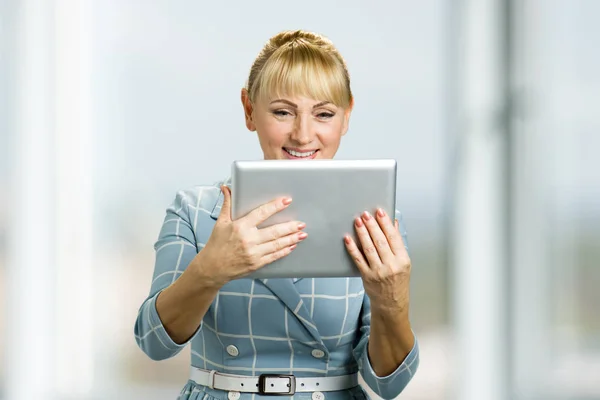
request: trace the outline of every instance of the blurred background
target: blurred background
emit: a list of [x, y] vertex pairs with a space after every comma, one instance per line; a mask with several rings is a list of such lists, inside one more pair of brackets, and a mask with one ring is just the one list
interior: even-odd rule
[[189, 349], [162, 363], [150, 360], [137, 348], [132, 332], [137, 310], [149, 292], [154, 260], [153, 248], [167, 207], [179, 189], [224, 179], [233, 160], [262, 158], [256, 136], [245, 129], [239, 94], [254, 59], [270, 35], [286, 29], [316, 30], [332, 39], [348, 62], [356, 103], [348, 135], [344, 137], [338, 158], [395, 158], [398, 162], [398, 207], [405, 217], [413, 266], [411, 318], [422, 349], [420, 369], [400, 398], [469, 400], [600, 399], [600, 101], [599, 0], [538, 0], [306, 1], [291, 4], [273, 1], [227, 2], [112, 0], [7, 0], [0, 2], [0, 303], [0, 355], [0, 399], [174, 399], [188, 377]]

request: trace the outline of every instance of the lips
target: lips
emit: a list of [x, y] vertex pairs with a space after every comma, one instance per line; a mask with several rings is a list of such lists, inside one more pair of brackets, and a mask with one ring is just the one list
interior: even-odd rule
[[314, 159], [318, 153], [318, 149], [316, 150], [304, 150], [288, 148], [283, 148], [283, 152], [285, 156], [289, 159], [305, 160]]

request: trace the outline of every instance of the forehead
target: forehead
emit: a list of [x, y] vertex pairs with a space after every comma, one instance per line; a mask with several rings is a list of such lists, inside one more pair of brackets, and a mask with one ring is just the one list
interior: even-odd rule
[[264, 103], [268, 104], [279, 105], [288, 105], [296, 107], [308, 107], [331, 106], [336, 106], [328, 100], [324, 99], [318, 99], [302, 95], [281, 95], [279, 96], [270, 98], [265, 100]]
[[274, 100], [285, 98], [292, 101], [305, 104], [310, 103], [314, 104], [325, 101], [329, 101], [334, 104], [344, 106], [348, 104], [350, 95], [346, 80], [342, 70], [335, 65], [329, 65], [312, 62], [300, 62], [292, 60], [283, 60], [279, 59], [266, 66], [260, 74], [256, 86], [252, 88], [251, 96], [257, 100], [261, 98], [268, 103]]

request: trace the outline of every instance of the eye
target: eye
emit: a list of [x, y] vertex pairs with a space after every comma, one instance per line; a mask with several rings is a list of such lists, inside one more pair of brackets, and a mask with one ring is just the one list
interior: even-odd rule
[[320, 119], [329, 119], [335, 116], [335, 114], [330, 112], [321, 112], [317, 114], [317, 117]]
[[273, 114], [277, 116], [283, 117], [291, 115], [291, 113], [286, 110], [277, 110], [273, 111]]

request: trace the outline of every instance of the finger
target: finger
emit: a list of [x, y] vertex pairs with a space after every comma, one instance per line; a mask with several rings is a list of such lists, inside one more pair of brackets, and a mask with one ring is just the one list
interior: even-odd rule
[[383, 209], [379, 208], [376, 214], [379, 225], [382, 231], [386, 238], [388, 245], [391, 250], [393, 255], [397, 255], [403, 251], [404, 249], [401, 236], [398, 230], [398, 222], [396, 218], [393, 226], [391, 220], [388, 216]]
[[218, 219], [222, 221], [229, 222], [231, 221], [231, 191], [225, 184], [220, 187], [224, 197], [220, 213]]
[[374, 268], [381, 264], [381, 260], [377, 250], [365, 225], [361, 217], [357, 217], [355, 220], [355, 228], [359, 242], [362, 248], [362, 251], [368, 263], [370, 268]]
[[380, 225], [380, 221], [372, 216], [369, 212], [365, 211], [362, 215], [362, 219], [368, 231], [372, 241], [377, 251], [382, 262], [387, 263], [393, 259], [394, 255], [391, 248], [386, 235], [382, 229]]
[[263, 256], [260, 260], [260, 264], [259, 264], [261, 267], [271, 263], [288, 255], [298, 246], [295, 243], [294, 245], [288, 246], [281, 249], [275, 252], [270, 253]]
[[244, 217], [244, 221], [254, 227], [262, 223], [275, 214], [280, 211], [288, 207], [291, 203], [291, 198], [287, 197], [283, 198], [279, 198], [264, 204], [252, 210], [249, 214]]
[[292, 221], [290, 222], [282, 223], [263, 228], [258, 231], [258, 236], [257, 243], [264, 243], [275, 240], [288, 235], [299, 231], [305, 228], [306, 224], [302, 222], [298, 221]]
[[255, 250], [258, 255], [262, 257], [271, 253], [277, 252], [285, 248], [296, 244], [304, 240], [308, 235], [304, 232], [299, 232], [290, 234], [268, 242], [257, 245]]
[[349, 255], [350, 255], [354, 263], [357, 267], [363, 276], [369, 271], [369, 266], [364, 256], [358, 247], [355, 241], [348, 235], [344, 236], [344, 242]]

